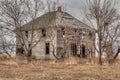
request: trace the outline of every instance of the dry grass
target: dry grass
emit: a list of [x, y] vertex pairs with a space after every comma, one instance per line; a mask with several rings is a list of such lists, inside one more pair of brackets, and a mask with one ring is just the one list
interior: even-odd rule
[[30, 63], [28, 63], [24, 60], [22, 61], [18, 61], [16, 58], [15, 60], [11, 59], [13, 60], [0, 61], [0, 80], [119, 80], [120, 78], [120, 62], [118, 62], [115, 64], [108, 66], [110, 65], [104, 65], [102, 66], [90, 64], [72, 64], [70, 64], [76, 60], [72, 59], [72, 61], [66, 60], [65, 59], [63, 64], [63, 61], [57, 62], [51, 60], [51, 61], [38, 60], [34, 60]]

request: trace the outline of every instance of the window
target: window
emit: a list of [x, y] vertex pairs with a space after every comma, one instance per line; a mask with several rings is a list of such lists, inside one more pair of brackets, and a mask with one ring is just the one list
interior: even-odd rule
[[65, 29], [63, 27], [61, 30], [63, 34], [64, 36], [65, 34]]
[[28, 31], [25, 31], [25, 35], [28, 39]]
[[16, 50], [17, 54], [24, 54], [24, 49], [22, 48], [17, 48]]
[[77, 45], [75, 43], [71, 43], [71, 51], [73, 56], [76, 56], [77, 54]]
[[42, 29], [42, 36], [45, 37], [46, 36], [46, 32], [45, 29]]
[[48, 43], [46, 43], [46, 55], [49, 55], [50, 49], [50, 44]]
[[77, 32], [77, 29], [74, 29], [75, 32]]

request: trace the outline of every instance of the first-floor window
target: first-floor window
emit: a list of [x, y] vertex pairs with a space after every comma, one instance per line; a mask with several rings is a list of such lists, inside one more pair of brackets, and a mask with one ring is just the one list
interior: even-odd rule
[[17, 54], [21, 53], [19, 54], [24, 54], [24, 49], [22, 48], [17, 48], [16, 50]]
[[73, 56], [76, 56], [77, 54], [77, 45], [75, 43], [71, 43], [71, 51]]
[[49, 55], [50, 51], [50, 44], [48, 43], [46, 43], [46, 55]]

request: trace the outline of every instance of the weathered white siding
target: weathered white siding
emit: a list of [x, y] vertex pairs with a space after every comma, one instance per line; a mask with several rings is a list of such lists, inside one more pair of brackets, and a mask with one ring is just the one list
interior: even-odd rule
[[[55, 57], [53, 55], [53, 48], [52, 44], [54, 44], [55, 49], [57, 45], [57, 38], [56, 33], [57, 35], [56, 30], [57, 29], [52, 30], [53, 37], [52, 35], [50, 36], [54, 38], [52, 39], [54, 40], [50, 40], [50, 37], [48, 37], [49, 33], [52, 33], [50, 32], [51, 30], [50, 29], [46, 29], [46, 37], [42, 37], [42, 39], [32, 50], [32, 57], [34, 57], [38, 59], [45, 59], [46, 58], [51, 59], [55, 59]], [[46, 46], [45, 44], [48, 43], [50, 44], [50, 51], [49, 55], [46, 55], [46, 48], [45, 50]], [[55, 55], [56, 53], [56, 48], [55, 50]]]

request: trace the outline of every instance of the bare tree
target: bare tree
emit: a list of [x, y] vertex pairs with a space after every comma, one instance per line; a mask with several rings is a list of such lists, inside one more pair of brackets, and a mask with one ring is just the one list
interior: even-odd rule
[[[115, 0], [114, 1], [108, 0], [86, 0], [87, 4], [85, 8], [86, 12], [84, 12], [86, 17], [86, 20], [89, 21], [92, 26], [95, 30], [98, 37], [97, 42], [97, 46], [95, 46], [95, 48], [97, 52], [98, 54], [99, 52], [99, 64], [102, 65], [102, 54], [104, 50], [104, 46], [102, 45], [105, 45], [107, 41], [106, 40], [107, 36], [105, 35], [109, 35], [105, 32], [109, 31], [109, 27], [118, 20], [119, 16], [117, 13], [117, 9], [115, 7]], [[116, 26], [113, 26], [111, 27], [116, 29]]]
[[[2, 29], [0, 31], [0, 52], [3, 53], [8, 54], [10, 56], [12, 55], [9, 53], [15, 53], [15, 40], [12, 40], [15, 38], [13, 37], [14, 35], [13, 36], [10, 32], [6, 32], [6, 30]], [[10, 39], [6, 39], [10, 37], [11, 37]], [[9, 34], [9, 35], [8, 36], [8, 34]]]
[[[0, 19], [1, 27], [6, 29], [10, 31], [15, 33], [17, 38], [17, 42], [18, 40], [19, 42], [17, 46], [19, 46], [23, 47], [25, 54], [27, 57], [31, 57], [31, 52], [30, 52], [33, 47], [38, 44], [41, 39], [41, 35], [38, 29], [37, 33], [34, 28], [34, 24], [35, 22], [33, 20], [37, 18], [38, 17], [41, 10], [43, 10], [43, 2], [42, 4], [41, 0], [31, 0], [33, 1], [29, 0], [30, 1], [26, 0], [1, 0], [0, 3]], [[27, 28], [20, 27], [24, 24], [28, 23], [30, 21], [32, 21], [32, 22], [31, 26]]]
[[119, 47], [114, 57], [113, 56], [113, 61], [116, 59], [120, 52], [120, 47]]
[[57, 47], [56, 46], [55, 40], [56, 38], [56, 31], [55, 33], [56, 28], [50, 28], [52, 27], [46, 29], [49, 30], [47, 32], [47, 36], [50, 41], [50, 43], [52, 47], [52, 51], [53, 55], [57, 60], [60, 59], [56, 54], [55, 52]]
[[[115, 51], [113, 47], [114, 47], [114, 45], [117, 41], [119, 39], [120, 31], [120, 26], [119, 21], [118, 23], [114, 23], [106, 27], [105, 34], [103, 37], [103, 46], [102, 46], [104, 50], [106, 50], [108, 61], [110, 64], [113, 60], [114, 55], [118, 54], [116, 52], [116, 54], [114, 53], [118, 50]], [[119, 46], [115, 47], [118, 48], [118, 47]], [[116, 20], [116, 22], [117, 22], [117, 21]], [[113, 26], [114, 26], [114, 27], [113, 28]], [[118, 42], [118, 44], [119, 44], [119, 43]]]

